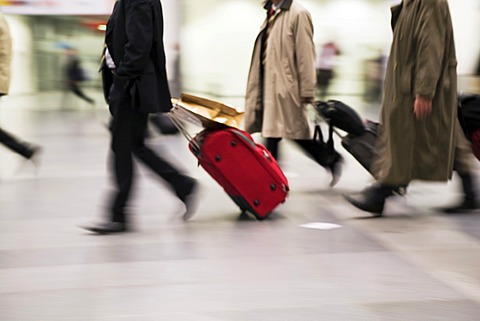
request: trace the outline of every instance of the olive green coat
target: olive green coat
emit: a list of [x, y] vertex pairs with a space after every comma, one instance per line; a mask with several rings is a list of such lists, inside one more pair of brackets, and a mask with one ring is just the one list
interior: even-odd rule
[[[261, 56], [261, 39], [266, 27], [265, 21], [255, 43], [247, 85], [245, 113], [245, 128], [249, 133], [261, 132], [263, 137], [279, 137], [293, 139], [312, 139], [309, 124], [306, 106], [302, 104], [301, 97], [314, 97], [316, 81], [315, 71], [315, 51], [313, 39], [313, 25], [309, 12], [294, 0], [286, 0], [282, 6], [282, 10], [277, 16], [269, 34], [266, 52], [266, 63], [264, 71], [264, 89], [262, 97]], [[263, 120], [260, 112], [263, 107]], [[265, 6], [269, 6], [269, 0]]]
[[3, 14], [0, 11], [0, 94], [8, 94], [9, 90], [10, 82], [10, 70], [12, 43], [9, 28], [6, 20]]
[[[402, 5], [392, 7], [393, 40], [386, 74], [384, 99], [380, 119], [383, 126], [378, 145], [379, 157], [374, 163], [374, 175], [380, 183], [395, 185], [407, 185], [411, 180], [444, 181], [451, 179], [455, 153], [457, 117], [457, 78], [456, 69], [457, 63], [451, 19], [447, 0], [404, 0]], [[433, 99], [431, 114], [425, 120], [417, 120], [414, 114], [414, 102], [416, 94]]]

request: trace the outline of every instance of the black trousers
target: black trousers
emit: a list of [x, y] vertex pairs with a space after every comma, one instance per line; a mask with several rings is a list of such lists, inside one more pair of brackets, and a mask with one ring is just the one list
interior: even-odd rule
[[68, 89], [74, 93], [75, 95], [89, 103], [93, 103], [94, 101], [94, 100], [86, 95], [81, 89], [77, 82], [70, 82], [68, 85]]
[[[337, 152], [332, 153], [328, 148], [326, 144], [318, 142], [311, 140], [293, 140], [305, 153], [319, 164], [324, 167], [331, 165], [339, 156]], [[266, 147], [275, 159], [278, 160], [278, 146], [282, 138], [266, 138]]]
[[28, 159], [29, 158], [33, 155], [34, 151], [29, 144], [22, 142], [11, 134], [7, 132], [0, 128], [0, 142], [8, 148], [24, 157]]
[[127, 217], [125, 209], [131, 192], [134, 175], [133, 156], [137, 158], [170, 185], [177, 196], [184, 196], [192, 178], [182, 174], [173, 166], [156, 154], [144, 144], [145, 135], [147, 126], [148, 115], [128, 108], [118, 109], [112, 113], [113, 117], [110, 127], [111, 133], [111, 149], [113, 153], [113, 162], [112, 166], [115, 179], [116, 191], [114, 191], [112, 199], [111, 220], [115, 222], [127, 223]]

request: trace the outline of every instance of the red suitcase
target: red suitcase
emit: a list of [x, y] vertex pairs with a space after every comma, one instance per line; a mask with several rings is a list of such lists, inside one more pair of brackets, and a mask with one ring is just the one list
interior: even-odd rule
[[189, 143], [189, 148], [197, 158], [201, 166], [223, 187], [225, 191], [240, 208], [244, 212], [250, 212], [259, 220], [266, 218], [276, 206], [285, 201], [289, 190], [288, 181], [276, 161], [264, 146], [254, 142], [250, 134], [235, 128], [224, 128], [226, 129], [214, 130], [206, 129], [197, 134]]

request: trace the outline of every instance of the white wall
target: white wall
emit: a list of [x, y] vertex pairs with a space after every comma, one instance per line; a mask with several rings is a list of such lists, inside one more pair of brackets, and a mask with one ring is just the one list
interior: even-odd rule
[[164, 17], [164, 42], [167, 61], [167, 74], [170, 80], [173, 76], [174, 72], [174, 67], [173, 63], [178, 52], [178, 50], [174, 47], [179, 44], [180, 40], [181, 15], [181, 5], [179, 0], [162, 0], [162, 4]]
[[184, 13], [184, 21], [181, 31], [183, 80], [185, 89], [221, 95], [243, 95], [253, 45], [265, 13], [261, 8], [260, 1], [248, 0], [233, 0], [227, 1], [209, 0], [207, 1], [184, 1], [183, 7]]
[[467, 75], [472, 73], [475, 69], [480, 57], [480, 0], [449, 0], [455, 35], [457, 56], [459, 61], [458, 68], [459, 75]]
[[12, 41], [12, 71], [10, 91], [10, 95], [15, 94], [31, 93], [36, 91], [34, 84], [34, 80], [36, 76], [33, 66], [33, 48], [32, 50], [33, 43], [31, 30], [26, 18], [21, 16], [5, 16], [9, 24]]

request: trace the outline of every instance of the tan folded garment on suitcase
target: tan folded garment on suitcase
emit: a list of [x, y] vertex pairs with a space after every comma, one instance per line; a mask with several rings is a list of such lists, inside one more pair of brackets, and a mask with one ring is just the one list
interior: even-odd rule
[[186, 121], [205, 128], [216, 129], [227, 127], [225, 126], [238, 128], [245, 113], [232, 106], [216, 101], [188, 94], [183, 93], [179, 99], [173, 97], [172, 102], [174, 107], [171, 112], [173, 116], [180, 120]]

